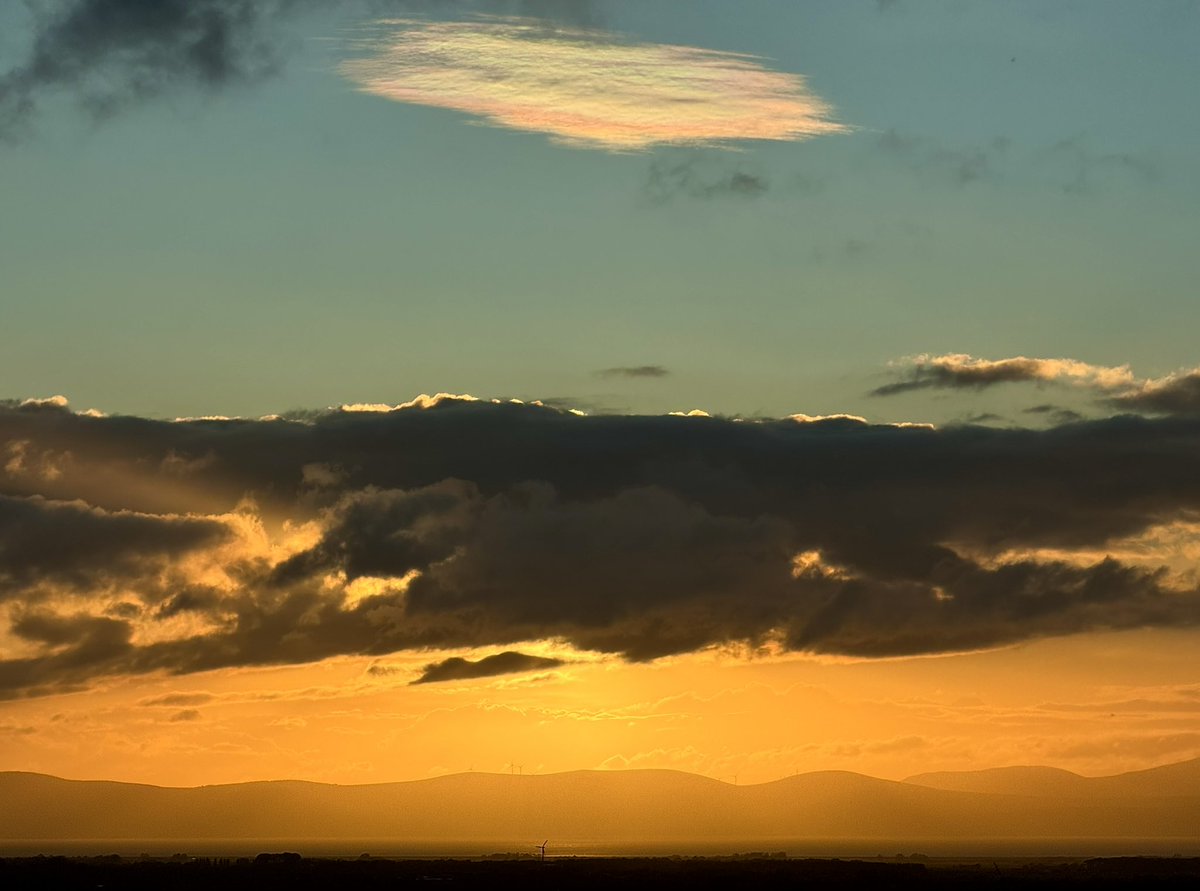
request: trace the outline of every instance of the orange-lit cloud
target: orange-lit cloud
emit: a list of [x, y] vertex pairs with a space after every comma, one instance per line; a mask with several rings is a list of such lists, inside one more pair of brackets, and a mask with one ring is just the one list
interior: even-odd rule
[[447, 22], [389, 21], [379, 23], [379, 35], [358, 44], [364, 56], [343, 62], [339, 70], [363, 91], [396, 101], [458, 110], [494, 126], [546, 134], [559, 144], [614, 151], [646, 150], [657, 145], [720, 145], [743, 140], [793, 141], [848, 130], [831, 118], [831, 107], [809, 91], [802, 76], [770, 70], [754, 57], [687, 46], [633, 42], [608, 33], [545, 26], [530, 20], [491, 18], [477, 21]]
[[581, 417], [534, 404], [431, 397], [382, 409], [308, 412], [302, 420], [153, 421], [126, 417], [83, 417], [60, 404], [0, 406], [0, 539], [0, 696], [44, 695], [123, 676], [311, 663], [339, 656], [420, 656], [400, 680], [415, 679], [435, 648], [447, 659], [472, 660], [512, 649], [554, 660], [523, 642], [556, 640], [573, 649], [641, 662], [726, 647], [750, 659], [795, 652], [873, 658], [974, 650], [1041, 637], [1109, 628], [1192, 626], [1197, 622], [1196, 519], [1200, 501], [1195, 475], [1197, 423], [1116, 420], [1044, 430], [914, 429], [839, 417], [739, 421], [716, 417]]

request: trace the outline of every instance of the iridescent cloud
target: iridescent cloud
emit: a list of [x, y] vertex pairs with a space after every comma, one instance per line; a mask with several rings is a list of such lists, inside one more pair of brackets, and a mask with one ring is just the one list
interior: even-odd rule
[[387, 21], [379, 23], [380, 35], [358, 43], [364, 56], [342, 63], [339, 71], [366, 92], [396, 101], [463, 111], [495, 126], [548, 134], [556, 143], [614, 151], [644, 150], [657, 145], [721, 145], [738, 139], [790, 141], [848, 130], [830, 118], [832, 108], [810, 92], [802, 76], [767, 69], [756, 57], [693, 47], [633, 42], [609, 33], [547, 27], [529, 20], [508, 18], [458, 22]]

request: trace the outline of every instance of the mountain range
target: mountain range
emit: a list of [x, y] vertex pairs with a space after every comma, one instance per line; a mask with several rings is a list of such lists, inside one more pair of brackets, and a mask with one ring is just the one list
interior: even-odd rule
[[863, 838], [897, 839], [1056, 838], [1200, 839], [1200, 758], [1142, 771], [1092, 778], [1047, 767], [1011, 767], [977, 771], [920, 774], [898, 782], [842, 771], [813, 772], [755, 785], [735, 785], [695, 774], [665, 770], [583, 771], [543, 775], [466, 773], [410, 782], [344, 786], [298, 781], [271, 781], [181, 788], [103, 781], [78, 781], [25, 772], [0, 772], [0, 840], [316, 838], [469, 841], [477, 839], [587, 839], [601, 842], [744, 839]]

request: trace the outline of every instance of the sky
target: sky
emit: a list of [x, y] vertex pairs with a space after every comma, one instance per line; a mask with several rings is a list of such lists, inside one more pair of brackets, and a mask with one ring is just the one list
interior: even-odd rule
[[0, 6], [0, 715], [0, 769], [180, 785], [289, 777], [351, 784], [456, 773], [669, 767], [743, 783], [829, 768], [887, 777], [1034, 762], [1099, 775], [1200, 756], [1200, 370], [1199, 331], [1200, 120], [1193, 112], [1200, 5], [1194, 2], [555, 0], [33, 0]]

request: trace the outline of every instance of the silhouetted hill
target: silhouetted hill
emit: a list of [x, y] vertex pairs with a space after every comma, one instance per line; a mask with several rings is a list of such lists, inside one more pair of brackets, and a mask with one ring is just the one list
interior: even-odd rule
[[576, 772], [539, 776], [468, 773], [405, 783], [347, 786], [288, 781], [176, 788], [98, 781], [74, 781], [27, 773], [0, 773], [0, 839], [387, 838], [408, 841], [456, 841], [541, 838], [634, 841], [813, 838], [969, 839], [991, 837], [1193, 837], [1200, 822], [1200, 789], [1194, 781], [1196, 762], [1094, 780], [1044, 768], [1014, 768], [958, 774], [930, 774], [900, 783], [847, 772], [813, 772], [763, 784], [737, 786], [700, 776], [672, 771]]
[[1183, 762], [1111, 776], [1089, 778], [1067, 771], [1048, 767], [1016, 766], [975, 771], [926, 773], [906, 778], [906, 783], [945, 790], [997, 794], [1045, 796], [1143, 798], [1189, 796], [1200, 796], [1200, 758]]
[[931, 788], [954, 791], [994, 794], [1053, 796], [1086, 794], [1089, 778], [1062, 769], [1033, 766], [1015, 766], [964, 772], [933, 772], [908, 777], [904, 782]]

